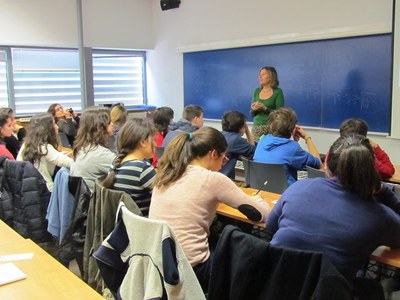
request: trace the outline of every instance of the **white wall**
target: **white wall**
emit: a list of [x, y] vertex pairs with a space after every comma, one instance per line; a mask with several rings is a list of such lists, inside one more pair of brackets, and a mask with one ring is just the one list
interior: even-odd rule
[[[296, 1], [284, 0], [278, 1], [266, 0], [262, 1], [252, 0], [243, 1], [235, 0], [182, 0], [180, 8], [161, 12], [159, 0], [151, 0], [153, 5], [153, 21], [155, 48], [148, 53], [148, 94], [149, 104], [170, 106], [175, 110], [175, 114], [178, 118], [183, 108], [183, 56], [182, 51], [191, 50], [217, 49], [225, 47], [265, 43], [277, 36], [284, 36], [294, 39], [301, 35], [329, 36], [337, 34], [341, 35], [362, 33], [390, 32], [392, 19], [392, 0], [338, 0], [332, 1], [310, 0]], [[320, 152], [325, 152], [338, 135], [338, 132], [309, 129]], [[400, 141], [379, 136], [369, 136], [380, 144], [390, 155], [394, 163], [400, 164]], [[209, 122], [205, 124], [219, 127], [219, 123]], [[249, 102], [253, 92], [249, 91]], [[256, 78], [258, 70], [253, 70]]]
[[[78, 47], [79, 43], [78, 37], [77, 0], [0, 0], [0, 45], [46, 46], [61, 47]], [[84, 45], [89, 47], [110, 48], [146, 49], [154, 47], [152, 21], [152, 0], [82, 0], [84, 40]]]
[[154, 47], [153, 37], [152, 16], [152, 4], [150, 0], [82, 0], [83, 6], [83, 23], [85, 46], [90, 47], [141, 49], [149, 49]]
[[77, 35], [76, 0], [71, 0], [0, 0], [0, 45], [18, 45], [41, 46], [55, 46], [66, 47], [77, 46], [78, 42]]

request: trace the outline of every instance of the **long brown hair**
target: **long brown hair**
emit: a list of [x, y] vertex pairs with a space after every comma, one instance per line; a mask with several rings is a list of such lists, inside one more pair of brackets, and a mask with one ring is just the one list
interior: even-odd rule
[[78, 152], [83, 148], [89, 147], [94, 147], [100, 145], [106, 147], [108, 143], [109, 138], [109, 134], [106, 130], [111, 122], [110, 113], [110, 109], [106, 107], [88, 107], [82, 114], [80, 120], [79, 127], [73, 146], [73, 155], [76, 160]]
[[215, 150], [221, 155], [227, 150], [227, 143], [225, 137], [217, 129], [209, 127], [203, 127], [192, 133], [182, 133], [172, 139], [165, 150], [163, 155], [159, 162], [154, 186], [159, 187], [167, 186], [181, 178], [187, 167], [194, 159], [203, 157], [207, 155], [209, 151]]
[[54, 127], [54, 120], [53, 116], [48, 113], [44, 114], [36, 115], [32, 117], [27, 129], [27, 134], [24, 141], [25, 147], [23, 154], [24, 161], [28, 161], [33, 164], [36, 162], [40, 162], [41, 157], [45, 156], [48, 152], [46, 146], [44, 152], [42, 152], [42, 147], [43, 145], [47, 146], [49, 144], [56, 148], [57, 148], [58, 144], [57, 136]]
[[163, 136], [165, 137], [168, 132], [170, 123], [174, 116], [174, 111], [169, 107], [158, 107], [153, 114], [153, 121], [154, 125], [159, 133]]
[[376, 191], [380, 189], [380, 182], [379, 175], [376, 169], [374, 153], [369, 141], [366, 137], [356, 134], [351, 135], [338, 138], [330, 148], [327, 162], [329, 171], [338, 178], [344, 187], [349, 190], [356, 193], [363, 199], [367, 199]]
[[115, 160], [111, 169], [106, 177], [103, 182], [103, 186], [106, 188], [112, 188], [114, 184], [115, 180], [116, 171], [120, 166], [123, 159], [130, 153], [140, 146], [140, 142], [146, 140], [150, 137], [154, 137], [156, 130], [154, 126], [147, 121], [140, 119], [133, 118], [127, 121], [118, 134], [116, 142], [117, 156]]

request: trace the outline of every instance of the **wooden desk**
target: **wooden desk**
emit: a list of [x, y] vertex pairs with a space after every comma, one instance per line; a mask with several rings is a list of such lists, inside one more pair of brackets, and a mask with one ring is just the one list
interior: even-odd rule
[[[25, 240], [25, 238], [20, 235], [10, 227], [4, 222], [1, 219], [0, 222], [0, 244], [4, 243], [8, 243], [17, 242]], [[1, 248], [0, 251], [1, 253]]]
[[388, 247], [384, 246], [380, 246], [372, 253], [371, 258], [372, 259], [378, 262], [391, 266], [398, 268], [400, 268], [400, 249], [392, 249]]
[[400, 184], [400, 165], [394, 166], [395, 168], [395, 174], [390, 178], [385, 180], [385, 181], [393, 183]]
[[92, 299], [103, 299], [102, 296], [95, 291], [70, 271], [62, 265], [36, 244], [32, 241], [28, 239], [15, 242], [6, 242], [2, 239], [0, 246], [0, 255], [5, 255], [23, 253], [34, 253], [32, 260], [21, 260], [13, 262], [19, 269], [27, 275], [26, 279], [0, 286], [0, 299], [13, 299], [17, 300], [28, 299], [33, 300], [40, 299], [83, 299], [87, 300]]
[[[229, 206], [223, 203], [220, 203], [217, 208], [217, 214], [218, 214], [234, 219], [241, 221], [261, 227], [265, 227], [265, 223], [263, 222], [254, 222], [250, 220], [244, 215], [236, 209]], [[277, 201], [280, 197], [282, 195], [273, 193], [262, 191], [261, 190], [259, 194], [263, 197], [263, 199], [270, 205], [268, 206], [272, 207], [276, 204], [272, 201]], [[246, 194], [251, 195], [257, 191], [256, 189], [250, 188], [241, 188]]]
[[73, 157], [73, 153], [71, 148], [64, 147], [62, 146], [58, 146], [57, 149], [58, 151], [62, 152], [67, 155], [67, 156], [72, 158]]

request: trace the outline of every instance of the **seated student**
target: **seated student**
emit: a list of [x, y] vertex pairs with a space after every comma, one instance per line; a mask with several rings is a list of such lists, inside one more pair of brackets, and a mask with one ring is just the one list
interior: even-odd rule
[[74, 142], [73, 151], [74, 162], [71, 167], [70, 174], [72, 176], [82, 177], [93, 193], [95, 180], [107, 174], [116, 156], [112, 151], [107, 148], [109, 139], [112, 133], [113, 125], [110, 116], [110, 109], [105, 107], [89, 107], [82, 113], [78, 132]]
[[[230, 160], [222, 168], [220, 172], [231, 178], [235, 179], [235, 167], [237, 160], [239, 156], [243, 156], [250, 159], [252, 158], [255, 150], [254, 140], [252, 135], [246, 123], [247, 120], [245, 115], [238, 111], [228, 111], [230, 112], [225, 112], [221, 121], [222, 125], [222, 133], [227, 140], [228, 148], [226, 156]], [[247, 139], [243, 138], [243, 134], [246, 134]]]
[[[153, 121], [154, 125], [157, 130], [156, 134], [155, 135], [155, 146], [161, 147], [163, 143], [165, 137], [169, 131], [169, 128], [172, 121], [174, 117], [174, 111], [169, 107], [160, 107], [155, 110], [155, 111], [153, 115]], [[152, 162], [152, 167], [157, 167], [158, 160], [156, 154], [154, 154]]]
[[36, 115], [32, 117], [27, 129], [27, 134], [23, 144], [17, 156], [17, 160], [22, 161], [29, 161], [36, 167], [46, 181], [47, 188], [51, 193], [53, 190], [53, 177], [56, 166], [70, 168], [73, 161], [70, 157], [57, 150], [58, 142], [57, 143], [58, 128], [52, 115], [47, 113], [45, 114]]
[[127, 119], [128, 115], [128, 113], [126, 109], [123, 104], [119, 103], [116, 104], [112, 106], [110, 116], [111, 114], [111, 121], [113, 124], [113, 130], [112, 134], [116, 137], [118, 134], [121, 128], [125, 123]]
[[0, 108], [0, 113], [3, 113], [8, 115], [11, 121], [12, 134], [9, 136], [3, 136], [5, 145], [8, 150], [13, 156], [15, 158], [16, 158], [21, 147], [22, 143], [21, 141], [22, 141], [26, 134], [26, 129], [21, 126], [17, 126], [15, 122], [15, 115], [14, 111], [10, 108]]
[[57, 103], [50, 105], [48, 109], [48, 113], [52, 114], [59, 128], [59, 131], [65, 133], [71, 146], [73, 144], [77, 132], [79, 124], [79, 118], [77, 114], [70, 109], [64, 109], [60, 104]]
[[[395, 172], [395, 168], [391, 162], [389, 156], [380, 148], [378, 144], [377, 144], [371, 140], [369, 140], [374, 150], [375, 156], [375, 164], [381, 179], [391, 178]], [[368, 124], [364, 120], [352, 118], [353, 119], [348, 119], [343, 122], [340, 127], [340, 136], [344, 136], [352, 134], [359, 134], [366, 137], [368, 130]]]
[[154, 153], [154, 135], [156, 131], [153, 125], [141, 119], [130, 119], [125, 124], [120, 131], [117, 137], [116, 143], [117, 157], [113, 164], [112, 168], [103, 182], [103, 186], [106, 188], [123, 191], [129, 194], [137, 204], [144, 216], [148, 215], [152, 190], [152, 186], [156, 173], [154, 169], [146, 160], [152, 157]]
[[204, 111], [202, 107], [195, 105], [187, 105], [184, 109], [182, 113], [182, 118], [177, 122], [170, 125], [170, 130], [165, 137], [162, 146], [166, 148], [170, 141], [176, 136], [183, 132], [193, 132], [202, 127], [204, 122], [203, 117]]
[[4, 113], [5, 112], [0, 112], [0, 156], [6, 156], [8, 159], [15, 160], [14, 156], [12, 154], [6, 147], [7, 147], [4, 143], [4, 139], [11, 137], [13, 132], [12, 123], [11, 119], [8, 114]]
[[172, 140], [159, 163], [150, 206], [149, 218], [166, 221], [174, 231], [181, 246], [196, 274], [203, 288], [207, 289], [213, 254], [209, 247], [208, 239], [210, 232], [210, 226], [213, 220], [219, 201], [233, 207], [237, 208], [242, 205], [248, 205], [255, 211], [254, 221], [259, 221], [265, 218], [269, 211], [269, 207], [259, 196], [251, 197], [247, 195], [226, 176], [218, 172], [222, 165], [227, 147], [226, 139], [218, 130], [210, 127], [204, 127], [192, 133], [182, 133]]
[[[269, 115], [268, 124], [269, 129], [268, 134], [263, 136], [257, 145], [254, 156], [254, 161], [259, 162], [277, 164], [285, 164], [288, 180], [288, 186], [297, 181], [297, 171], [303, 169], [306, 165], [318, 169], [321, 167], [321, 163], [318, 151], [310, 136], [302, 127], [297, 125], [297, 118], [296, 114], [291, 108], [283, 107], [274, 111]], [[304, 139], [309, 151], [309, 152], [304, 151], [297, 142], [300, 138]]]
[[381, 245], [385, 245], [396, 248], [400, 248], [400, 202], [389, 188], [381, 183], [375, 167], [373, 150], [368, 139], [359, 135], [352, 135], [339, 138], [331, 147], [327, 162], [328, 173], [331, 178], [318, 178], [296, 182], [285, 191], [273, 209], [266, 222], [267, 229], [273, 233], [272, 245], [311, 251], [322, 252], [346, 279], [357, 286], [361, 280], [356, 280], [356, 273], [365, 263], [376, 248]]
[[117, 103], [112, 106], [110, 116], [111, 114], [111, 122], [113, 123], [113, 127], [112, 134], [110, 137], [108, 148], [114, 152], [115, 152], [115, 150], [116, 144], [115, 146], [117, 136], [121, 128], [125, 123], [127, 119], [128, 115], [128, 113], [126, 109], [122, 103]]

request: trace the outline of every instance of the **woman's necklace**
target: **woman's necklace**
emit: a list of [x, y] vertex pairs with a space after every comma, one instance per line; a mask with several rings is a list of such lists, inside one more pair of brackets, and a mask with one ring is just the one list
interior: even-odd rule
[[262, 91], [266, 94], [268, 94], [272, 92], [272, 88], [262, 88]]

